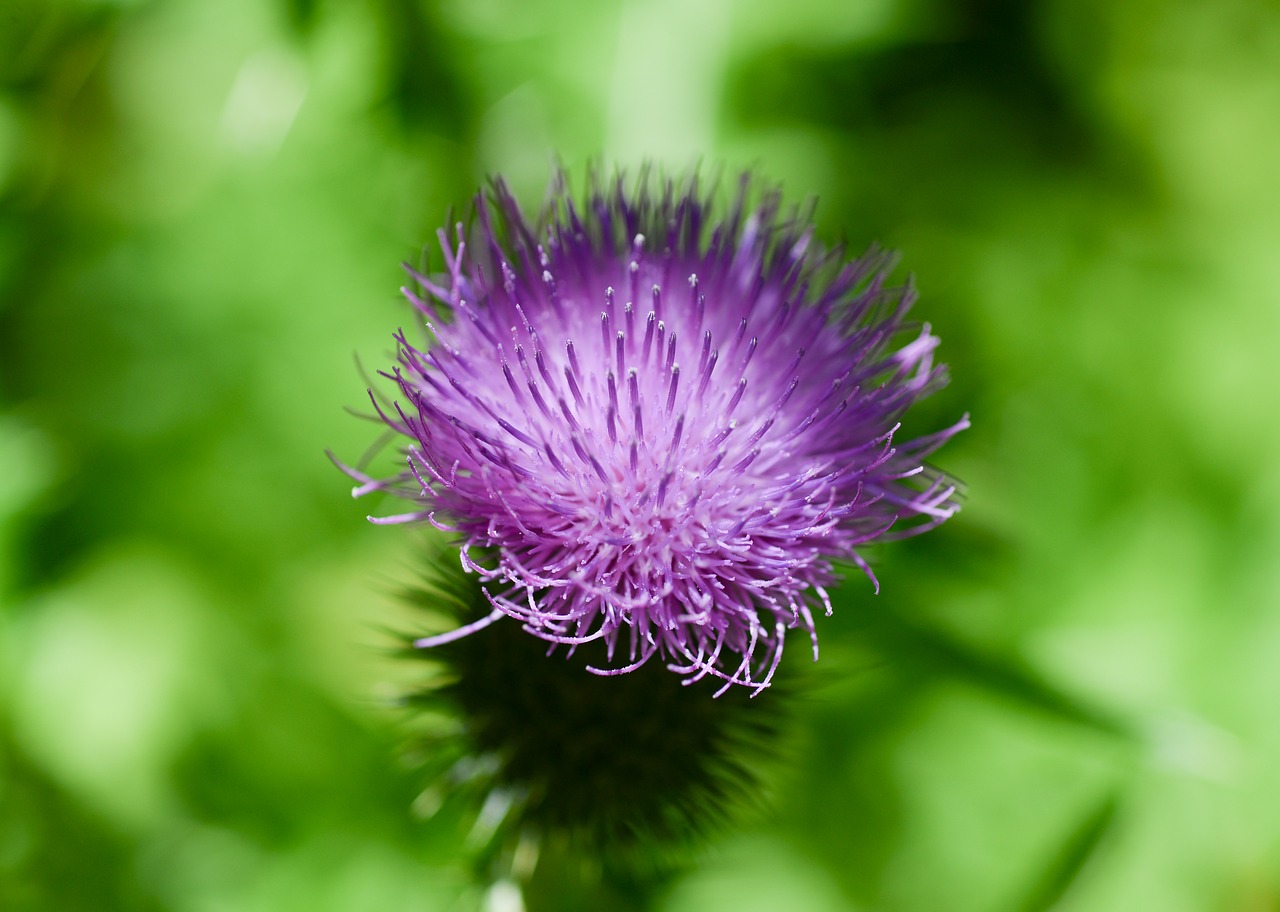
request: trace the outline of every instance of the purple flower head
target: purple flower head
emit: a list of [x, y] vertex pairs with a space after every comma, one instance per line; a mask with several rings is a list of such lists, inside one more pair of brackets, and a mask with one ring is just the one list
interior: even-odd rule
[[756, 192], [747, 176], [723, 216], [696, 182], [655, 184], [644, 176], [634, 184], [594, 182], [580, 209], [558, 180], [546, 213], [536, 223], [526, 219], [501, 180], [476, 200], [476, 228], [439, 236], [447, 271], [436, 277], [416, 273], [404, 293], [426, 320], [432, 341], [422, 346], [399, 333], [399, 363], [390, 375], [403, 397], [389, 408], [374, 402], [384, 422], [408, 440], [408, 472], [383, 481], [355, 472], [359, 493], [389, 488], [416, 500], [416, 510], [374, 522], [430, 521], [460, 534], [463, 565], [481, 575], [492, 610], [483, 620], [417, 644], [437, 645], [509, 616], [543, 640], [572, 647], [602, 639], [606, 660], [590, 670], [606, 676], [631, 671], [658, 655], [674, 672], [763, 689], [775, 673], [789, 629], [804, 628], [818, 653], [813, 608], [829, 612], [834, 560], [851, 561], [875, 579], [859, 548], [875, 539], [922, 532], [958, 510], [955, 487], [921, 460], [967, 425], [967, 417], [940, 432], [908, 440], [898, 430], [903, 412], [946, 381], [929, 327], [905, 322], [914, 290], [885, 284], [891, 258], [874, 252], [856, 260], [816, 245], [805, 212], [783, 212], [777, 191]]

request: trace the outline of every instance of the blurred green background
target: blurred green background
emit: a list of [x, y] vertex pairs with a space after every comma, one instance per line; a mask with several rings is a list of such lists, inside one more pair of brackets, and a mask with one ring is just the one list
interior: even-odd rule
[[822, 235], [901, 249], [955, 380], [914, 418], [921, 433], [970, 410], [975, 425], [937, 458], [967, 483], [966, 510], [939, 532], [876, 553], [883, 594], [852, 577], [831, 619], [769, 814], [717, 840], [702, 860], [657, 892], [660, 910], [1161, 910], [1280, 910], [1280, 166], [1280, 6], [1268, 1], [681, 0], [6, 0], [0, 3], [0, 908], [7, 910], [462, 910], [506, 907], [412, 808], [422, 784], [403, 762], [389, 701], [404, 685], [379, 629], [404, 616], [392, 593], [422, 542], [405, 528], [371, 528], [323, 450], [355, 459], [376, 433], [342, 412], [365, 395], [353, 354], [378, 367], [409, 314], [396, 295], [401, 272], [489, 173], [503, 172], [531, 205], [540, 200], [555, 155], [579, 178], [586, 162], [755, 165], [797, 201], [816, 195]]

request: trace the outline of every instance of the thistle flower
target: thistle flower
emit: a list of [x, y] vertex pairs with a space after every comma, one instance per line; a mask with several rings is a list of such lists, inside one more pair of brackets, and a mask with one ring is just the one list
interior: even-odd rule
[[875, 251], [854, 260], [815, 244], [807, 211], [783, 212], [777, 190], [756, 191], [748, 176], [718, 222], [712, 192], [642, 177], [633, 184], [593, 182], [580, 209], [558, 179], [542, 218], [527, 220], [501, 179], [476, 199], [474, 231], [438, 232], [446, 271], [430, 276], [414, 271], [404, 294], [425, 319], [433, 340], [424, 345], [399, 332], [399, 364], [388, 374], [404, 399], [387, 408], [373, 396], [381, 420], [407, 441], [407, 472], [381, 480], [351, 469], [358, 495], [386, 488], [416, 501], [413, 510], [374, 523], [428, 521], [460, 535], [462, 563], [482, 579], [490, 613], [456, 630], [417, 643], [439, 645], [510, 616], [537, 638], [569, 647], [602, 640], [605, 658], [589, 670], [604, 676], [631, 672], [657, 656], [675, 673], [764, 689], [776, 672], [788, 631], [804, 629], [817, 659], [816, 606], [829, 612], [835, 561], [851, 561], [879, 586], [860, 548], [875, 540], [922, 532], [957, 511], [956, 487], [922, 460], [967, 424], [967, 417], [937, 433], [903, 441], [898, 422], [910, 406], [946, 382], [930, 328], [906, 322], [915, 291], [887, 283], [891, 258]]

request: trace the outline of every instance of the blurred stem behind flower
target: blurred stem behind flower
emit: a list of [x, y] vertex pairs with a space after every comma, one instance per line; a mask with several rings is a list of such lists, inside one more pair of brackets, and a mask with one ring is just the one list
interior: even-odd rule
[[918, 533], [947, 520], [958, 508], [956, 486], [922, 461], [968, 423], [912, 439], [899, 432], [907, 409], [946, 382], [929, 326], [907, 322], [913, 289], [888, 283], [889, 257], [875, 252], [853, 260], [815, 243], [807, 211], [783, 211], [777, 190], [760, 191], [748, 176], [723, 213], [697, 180], [655, 182], [646, 171], [633, 182], [592, 180], [580, 206], [557, 178], [542, 218], [529, 222], [500, 179], [476, 200], [473, 230], [439, 234], [445, 272], [420, 275], [404, 293], [424, 319], [432, 341], [424, 346], [399, 332], [399, 363], [386, 374], [401, 399], [370, 395], [381, 420], [407, 443], [407, 469], [387, 480], [350, 468], [358, 495], [387, 489], [414, 502], [411, 511], [374, 522], [432, 522], [459, 534], [463, 563], [483, 581], [489, 608], [456, 631], [420, 640], [420, 646], [442, 646], [506, 617], [545, 642], [592, 655], [586, 669], [602, 676], [637, 672], [655, 659], [672, 672], [758, 693], [771, 684], [788, 632], [800, 628], [818, 655], [814, 608], [829, 610], [834, 561], [850, 560], [875, 581], [861, 549], [875, 540]]

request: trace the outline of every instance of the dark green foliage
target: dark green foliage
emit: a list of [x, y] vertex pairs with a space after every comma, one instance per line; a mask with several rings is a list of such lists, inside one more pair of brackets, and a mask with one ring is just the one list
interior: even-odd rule
[[1068, 835], [1064, 843], [1052, 858], [1050, 864], [1030, 893], [1019, 912], [1049, 912], [1056, 907], [1081, 876], [1086, 866], [1096, 855], [1103, 841], [1112, 831], [1119, 815], [1121, 802], [1119, 792], [1109, 792]]

